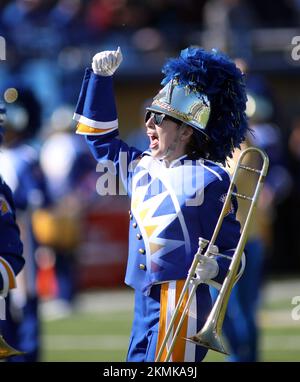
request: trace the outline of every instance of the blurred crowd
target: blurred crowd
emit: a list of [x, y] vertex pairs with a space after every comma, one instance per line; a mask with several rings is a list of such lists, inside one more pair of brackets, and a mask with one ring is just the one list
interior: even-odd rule
[[198, 44], [206, 48], [214, 47], [226, 51], [232, 56], [252, 59], [252, 42], [251, 31], [256, 28], [289, 28], [299, 26], [300, 12], [299, 1], [291, 0], [272, 1], [222, 0], [84, 0], [19, 0], [13, 1], [1, 0], [0, 5], [0, 35], [6, 38], [7, 66], [1, 63], [0, 77], [5, 79], [9, 75], [19, 76], [34, 89], [44, 106], [43, 112], [47, 117], [61, 102], [74, 103], [81, 80], [83, 67], [90, 63], [91, 52], [114, 48], [118, 43], [126, 54], [126, 60], [122, 66], [120, 74], [136, 75], [140, 73], [156, 73], [165, 57], [176, 53], [183, 47], [192, 43]]
[[[159, 86], [159, 68], [166, 57], [191, 44], [197, 44], [207, 48], [216, 47], [239, 59], [238, 64], [247, 75], [249, 122], [254, 134], [248, 137], [249, 142], [266, 150], [270, 157], [271, 167], [260, 203], [261, 218], [257, 227], [259, 233], [252, 233], [256, 239], [257, 266], [260, 271], [294, 271], [300, 264], [299, 258], [300, 244], [298, 229], [300, 205], [300, 113], [291, 115], [288, 126], [281, 125], [276, 94], [263, 74], [251, 72], [251, 63], [254, 59], [250, 31], [256, 28], [297, 28], [300, 23], [300, 2], [296, 0], [283, 1], [231, 0], [22, 0], [12, 1], [2, 0], [0, 4], [0, 35], [6, 39], [6, 60], [0, 62], [0, 94], [7, 106], [6, 140], [0, 154], [0, 172], [13, 190], [22, 230], [27, 266], [21, 277], [24, 287], [11, 297], [11, 308], [13, 319], [24, 325], [33, 338], [37, 336], [38, 326], [30, 321], [37, 314], [38, 298], [57, 298], [61, 303], [61, 308], [68, 312], [78, 287], [121, 285], [127, 253], [126, 228], [128, 202], [122, 197], [111, 203], [110, 198], [100, 198], [96, 191], [97, 174], [94, 160], [89, 153], [83, 139], [72, 132], [72, 116], [80, 88], [84, 68], [89, 65], [95, 52], [121, 46], [125, 58], [119, 74], [133, 82], [154, 74]], [[123, 130], [130, 144], [146, 149], [148, 144], [141, 123], [140, 128]], [[29, 344], [28, 360], [38, 360], [38, 341]], [[262, 276], [256, 272], [258, 279], [255, 283], [260, 284]], [[94, 271], [103, 269], [98, 279]], [[145, 99], [141, 98], [140, 105], [145, 105]], [[132, 110], [138, 116], [141, 110]], [[30, 317], [26, 323], [26, 314]]]

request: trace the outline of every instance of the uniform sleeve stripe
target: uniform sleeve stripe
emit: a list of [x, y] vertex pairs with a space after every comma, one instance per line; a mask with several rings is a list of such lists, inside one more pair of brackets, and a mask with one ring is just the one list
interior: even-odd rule
[[117, 127], [109, 129], [105, 129], [95, 128], [88, 126], [82, 123], [78, 123], [77, 125], [76, 134], [87, 135], [102, 135], [110, 133], [118, 129]]
[[75, 113], [74, 112], [73, 119], [76, 120], [78, 122], [93, 128], [100, 129], [108, 129], [117, 128], [118, 126], [118, 119], [106, 122], [96, 121], [88, 118], [82, 115]]
[[2, 264], [6, 271], [8, 277], [9, 289], [12, 289], [16, 287], [16, 283], [14, 271], [13, 270], [8, 262], [2, 258], [0, 258], [0, 263]]

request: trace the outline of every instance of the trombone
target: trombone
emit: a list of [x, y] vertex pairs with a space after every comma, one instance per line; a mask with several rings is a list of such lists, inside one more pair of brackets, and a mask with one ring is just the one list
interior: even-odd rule
[[[223, 222], [231, 203], [232, 196], [245, 200], [250, 201], [250, 205], [248, 211], [245, 223], [241, 233], [239, 241], [232, 257], [226, 277], [219, 292], [218, 296], [204, 325], [200, 331], [193, 336], [184, 339], [193, 343], [224, 354], [229, 354], [224, 345], [221, 334], [224, 319], [231, 291], [238, 278], [237, 275], [242, 256], [247, 239], [250, 222], [254, 212], [268, 170], [269, 162], [267, 154], [261, 149], [254, 147], [249, 147], [241, 152], [231, 180], [225, 201], [214, 231], [210, 241], [200, 237], [198, 250], [195, 255], [177, 304], [172, 316], [164, 338], [158, 351], [155, 362], [163, 361], [168, 362], [172, 354], [177, 338], [198, 286], [203, 282], [197, 272], [197, 267], [200, 262], [200, 257], [204, 249], [207, 248], [203, 256], [211, 256], [215, 255], [215, 243]], [[241, 194], [235, 191], [236, 183], [238, 175], [241, 170], [260, 175], [259, 176], [252, 196]], [[243, 163], [245, 156], [251, 153], [259, 154], [262, 160], [262, 165], [261, 169], [253, 168]], [[180, 308], [190, 285], [192, 286], [184, 309]], [[181, 309], [182, 313], [177, 326], [172, 336], [171, 335], [174, 329], [174, 324]], [[165, 359], [161, 360], [163, 352], [167, 352]], [[222, 257], [222, 254], [217, 255]], [[169, 346], [166, 345], [170, 342]]]
[[8, 358], [12, 356], [21, 355], [25, 353], [18, 350], [15, 349], [8, 344], [3, 337], [0, 330], [0, 360], [2, 360]]
[[[8, 344], [5, 340], [2, 334], [1, 325], [0, 327], [0, 360], [3, 360], [12, 356], [21, 355], [25, 353], [15, 349]], [[6, 304], [5, 299], [7, 295], [10, 288], [9, 285], [8, 276], [5, 275], [5, 272], [1, 273], [1, 274], [4, 279], [5, 280], [3, 289], [0, 294], [0, 321], [5, 320], [5, 314]], [[0, 272], [4, 267], [0, 261]], [[11, 289], [15, 287], [15, 285], [11, 288]], [[14, 282], [15, 284], [15, 279]]]
[[[2, 360], [8, 358], [12, 356], [21, 355], [25, 353], [15, 349], [6, 342], [2, 334], [1, 325], [0, 327], [0, 360]], [[6, 285], [5, 289], [0, 295], [0, 321], [5, 320], [5, 298], [9, 289], [9, 285]]]

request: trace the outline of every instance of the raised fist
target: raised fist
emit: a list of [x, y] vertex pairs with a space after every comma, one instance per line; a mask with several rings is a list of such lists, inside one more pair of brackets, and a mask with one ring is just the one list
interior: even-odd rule
[[119, 66], [123, 59], [122, 54], [120, 47], [115, 51], [105, 51], [97, 53], [93, 58], [92, 63], [92, 68], [94, 73], [98, 75], [105, 76], [109, 76], [113, 75], [116, 70]]

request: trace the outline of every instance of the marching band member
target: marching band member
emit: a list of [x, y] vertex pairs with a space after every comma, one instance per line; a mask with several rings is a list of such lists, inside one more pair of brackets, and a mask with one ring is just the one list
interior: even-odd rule
[[40, 120], [41, 107], [33, 91], [18, 81], [15, 81], [16, 87], [8, 87], [3, 95], [7, 101], [7, 118], [5, 122], [5, 144], [0, 154], [0, 165], [3, 178], [9, 186], [12, 192], [16, 210], [18, 214], [17, 223], [20, 228], [23, 245], [23, 255], [27, 264], [17, 278], [18, 288], [9, 293], [8, 300], [7, 318], [1, 325], [4, 336], [13, 347], [21, 350], [24, 354], [9, 359], [10, 362], [35, 362], [39, 360], [40, 352], [40, 320], [38, 310], [38, 295], [36, 287], [37, 270], [36, 257], [36, 251], [39, 244], [33, 231], [32, 216], [35, 211], [49, 204], [49, 198], [44, 176], [39, 164], [39, 158], [34, 141], [41, 125]]
[[[6, 319], [5, 299], [10, 289], [16, 288], [16, 282], [15, 277], [23, 267], [25, 262], [22, 256], [23, 250], [23, 245], [20, 239], [20, 232], [15, 220], [15, 209], [11, 191], [0, 175], [0, 321]], [[5, 109], [3, 105], [0, 105], [0, 143], [1, 145], [3, 129], [2, 126], [5, 114]], [[0, 167], [0, 174], [2, 169]]]
[[[203, 49], [190, 47], [182, 51], [178, 58], [168, 60], [163, 69], [164, 74], [163, 87], [146, 109], [145, 126], [149, 141], [149, 149], [143, 152], [127, 144], [118, 138], [118, 122], [113, 90], [113, 75], [123, 59], [121, 50], [100, 52], [94, 56], [91, 69], [87, 69], [85, 75], [74, 118], [77, 122], [77, 133], [84, 135], [91, 150], [100, 165], [108, 170], [102, 175], [107, 181], [116, 176], [122, 182], [131, 198], [129, 244], [129, 253], [125, 283], [135, 289], [135, 310], [127, 361], [153, 361], [161, 343], [194, 256], [197, 251], [199, 236], [210, 240], [223, 205], [230, 181], [230, 177], [222, 165], [244, 139], [248, 129], [245, 114], [246, 98], [243, 74], [228, 57], [215, 51], [207, 52]], [[203, 256], [197, 270], [203, 282], [199, 287], [177, 339], [171, 361], [202, 361], [208, 350], [182, 339], [196, 333], [203, 326], [212, 306], [208, 284], [220, 286], [226, 275], [232, 255], [240, 236], [240, 225], [236, 218], [237, 202], [233, 197], [231, 208], [228, 212], [216, 243], [218, 250], [230, 258], [219, 257], [217, 250], [214, 257]]]

